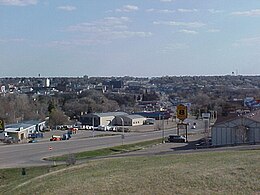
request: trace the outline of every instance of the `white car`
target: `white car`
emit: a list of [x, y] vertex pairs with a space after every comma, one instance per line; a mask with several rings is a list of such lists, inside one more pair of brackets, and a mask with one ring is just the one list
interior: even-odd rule
[[114, 126], [108, 126], [105, 128], [109, 131], [116, 131], [116, 127]]

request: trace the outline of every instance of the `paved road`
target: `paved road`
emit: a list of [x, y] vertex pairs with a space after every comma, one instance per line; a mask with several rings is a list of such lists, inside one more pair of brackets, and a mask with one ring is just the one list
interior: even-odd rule
[[[103, 148], [119, 145], [123, 143], [126, 144], [138, 142], [146, 140], [161, 138], [163, 134], [166, 138], [170, 134], [176, 133], [176, 129], [171, 130], [157, 131], [141, 133], [125, 133], [125, 137], [123, 140], [121, 135], [108, 136], [104, 137], [94, 137], [94, 138], [87, 136], [76, 136], [69, 140], [51, 142], [47, 140], [37, 143], [23, 144], [5, 145], [0, 147], [0, 168], [11, 167], [23, 167], [41, 165], [47, 165], [51, 163], [42, 160], [44, 157], [61, 155], [83, 151], [88, 151]], [[90, 131], [89, 134], [93, 134]], [[52, 148], [52, 150], [49, 149]]]
[[[97, 149], [102, 148], [114, 146], [122, 144], [122, 140], [121, 135], [116, 135], [114, 136], [105, 137], [87, 138], [83, 138], [81, 139], [77, 138], [65, 141], [57, 141], [55, 142], [45, 141], [37, 143], [5, 145], [0, 147], [0, 168], [7, 167], [23, 167], [37, 165], [42, 165], [50, 163], [42, 160], [44, 157], [60, 155], [77, 152], [84, 151], [88, 151]], [[159, 138], [161, 138], [162, 134], [161, 130], [156, 132], [134, 133], [125, 134], [124, 144], [139, 142], [145, 140], [149, 140]], [[165, 133], [165, 136], [173, 132], [168, 129]], [[51, 146], [52, 150], [49, 150]]]

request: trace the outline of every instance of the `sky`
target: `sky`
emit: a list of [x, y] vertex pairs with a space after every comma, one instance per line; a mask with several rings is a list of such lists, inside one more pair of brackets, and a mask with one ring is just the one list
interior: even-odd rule
[[80, 77], [85, 75], [92, 76], [129, 76], [142, 77], [223, 75], [234, 73], [242, 75], [260, 75], [260, 0], [254, 0], [0, 0], [0, 77], [35, 77], [39, 75], [47, 77], [72, 76]]

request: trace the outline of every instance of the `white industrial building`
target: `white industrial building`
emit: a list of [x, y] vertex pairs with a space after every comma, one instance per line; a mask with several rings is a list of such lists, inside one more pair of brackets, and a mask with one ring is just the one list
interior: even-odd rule
[[115, 118], [115, 122], [117, 125], [126, 126], [136, 126], [143, 125], [147, 119], [147, 118], [140, 115], [124, 115], [122, 116], [116, 116]]
[[97, 127], [98, 126], [132, 126], [143, 125], [146, 118], [142, 116], [138, 115], [130, 115], [124, 112], [109, 112], [105, 113], [92, 113], [81, 116], [80, 121], [83, 127], [88, 125], [91, 126]]
[[24, 121], [23, 123], [19, 123], [6, 125], [4, 132], [5, 133], [9, 136], [7, 137], [11, 137], [15, 140], [21, 140], [19, 141], [25, 140], [29, 137], [27, 136], [32, 133], [36, 133], [43, 130], [45, 127], [45, 126], [46, 121], [39, 122], [41, 121], [35, 121], [31, 120], [33, 121]]
[[123, 116], [128, 114], [124, 112], [108, 112], [104, 113], [91, 113], [84, 115], [83, 114], [80, 118], [80, 121], [83, 127], [87, 125], [96, 127], [98, 126], [102, 126], [115, 125], [115, 117], [118, 116]]
[[248, 144], [253, 144], [260, 143], [260, 113], [258, 110], [257, 112], [251, 113], [244, 115], [236, 115], [232, 117], [227, 117], [223, 119], [217, 120], [211, 130], [212, 140], [212, 145], [215, 146], [227, 145]]

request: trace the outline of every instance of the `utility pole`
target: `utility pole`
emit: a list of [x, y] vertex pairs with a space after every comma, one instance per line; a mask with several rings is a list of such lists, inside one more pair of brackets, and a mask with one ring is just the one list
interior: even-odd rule
[[124, 121], [122, 117], [118, 117], [121, 119], [122, 131], [121, 140], [122, 138], [122, 145], [124, 145], [124, 141], [125, 137], [124, 132]]
[[162, 124], [162, 143], [165, 143], [165, 134], [164, 129], [165, 131], [164, 120], [164, 115], [161, 117], [163, 117]]
[[95, 126], [94, 120], [94, 116], [92, 114], [92, 128], [93, 126], [92, 133], [92, 137], [94, 137], [94, 124]]

